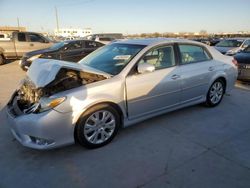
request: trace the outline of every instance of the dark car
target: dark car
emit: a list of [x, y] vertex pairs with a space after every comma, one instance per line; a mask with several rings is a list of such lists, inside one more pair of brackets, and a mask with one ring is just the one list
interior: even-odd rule
[[249, 40], [250, 39], [244, 38], [228, 38], [230, 39], [225, 39], [221, 41], [215, 45], [215, 48], [223, 54], [226, 55], [231, 55], [231, 56], [236, 54], [239, 50], [243, 49], [247, 42], [248, 44]]
[[191, 40], [203, 43], [209, 45], [210, 45], [210, 40], [207, 38], [193, 38], [195, 39], [191, 39]]
[[238, 64], [238, 80], [245, 81], [250, 81], [250, 46], [247, 47], [243, 50], [239, 52], [234, 56], [235, 60], [237, 60]]
[[222, 40], [223, 39], [217, 38], [210, 38], [209, 40], [210, 46], [214, 46]]
[[20, 62], [20, 65], [23, 70], [27, 70], [28, 68], [34, 60], [38, 58], [51, 59], [55, 59], [67, 61], [72, 62], [77, 62], [90, 53], [94, 51], [98, 48], [104, 45], [104, 44], [95, 41], [87, 40], [72, 40], [70, 41], [66, 41], [60, 42], [55, 44], [49, 48], [29, 52], [23, 55], [23, 56]]

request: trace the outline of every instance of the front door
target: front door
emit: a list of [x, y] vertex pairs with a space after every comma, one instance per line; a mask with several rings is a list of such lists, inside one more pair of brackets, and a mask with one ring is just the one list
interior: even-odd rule
[[152, 72], [139, 74], [137, 71], [127, 76], [126, 81], [127, 104], [128, 108], [128, 114], [130, 119], [136, 118], [145, 115], [176, 106], [180, 101], [180, 83], [179, 78], [178, 67], [176, 64], [173, 45], [155, 48], [151, 50], [144, 55], [138, 63], [138, 65], [142, 63], [147, 63], [151, 64], [155, 66], [155, 71]]

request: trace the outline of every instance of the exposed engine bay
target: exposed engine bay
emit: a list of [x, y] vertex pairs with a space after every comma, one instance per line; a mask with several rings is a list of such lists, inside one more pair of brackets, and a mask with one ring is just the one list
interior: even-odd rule
[[102, 75], [87, 72], [76, 70], [64, 68], [62, 68], [57, 74], [54, 80], [47, 85], [43, 87], [39, 88], [36, 88], [36, 87], [32, 81], [28, 78], [24, 79], [22, 84], [20, 88], [17, 92], [15, 97], [17, 98], [16, 101], [19, 108], [22, 112], [30, 108], [35, 104], [38, 103], [42, 96], [43, 97], [48, 97], [54, 94], [59, 92], [68, 90], [82, 86], [88, 84], [106, 79], [106, 77]]

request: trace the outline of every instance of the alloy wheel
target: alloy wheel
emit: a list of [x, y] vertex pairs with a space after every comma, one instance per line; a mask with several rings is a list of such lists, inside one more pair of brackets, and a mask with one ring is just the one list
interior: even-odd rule
[[87, 141], [93, 144], [101, 144], [108, 140], [113, 134], [116, 127], [116, 121], [115, 117], [110, 111], [106, 110], [99, 110], [101, 111], [97, 111], [90, 115], [86, 121], [84, 127], [84, 137], [85, 137]]
[[215, 104], [219, 103], [222, 98], [224, 90], [223, 92], [223, 85], [222, 83], [218, 81], [219, 82], [215, 82], [212, 86], [210, 90], [209, 97], [210, 97], [210, 101], [214, 104]]

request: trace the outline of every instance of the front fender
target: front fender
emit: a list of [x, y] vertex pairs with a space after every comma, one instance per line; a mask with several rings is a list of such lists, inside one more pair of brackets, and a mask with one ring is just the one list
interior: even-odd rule
[[55, 110], [61, 113], [66, 113], [71, 112], [72, 114], [72, 121], [75, 122], [78, 120], [82, 113], [83, 113], [88, 109], [91, 107], [100, 103], [112, 103], [118, 105], [121, 110], [124, 116], [126, 116], [125, 90], [124, 84], [122, 81], [118, 80], [119, 81], [109, 82], [107, 79], [107, 83], [103, 82], [99, 84], [98, 83], [94, 84], [90, 87], [86, 86], [84, 86], [68, 91], [62, 92], [58, 97], [62, 96], [66, 96], [68, 98], [64, 102], [55, 108]]

